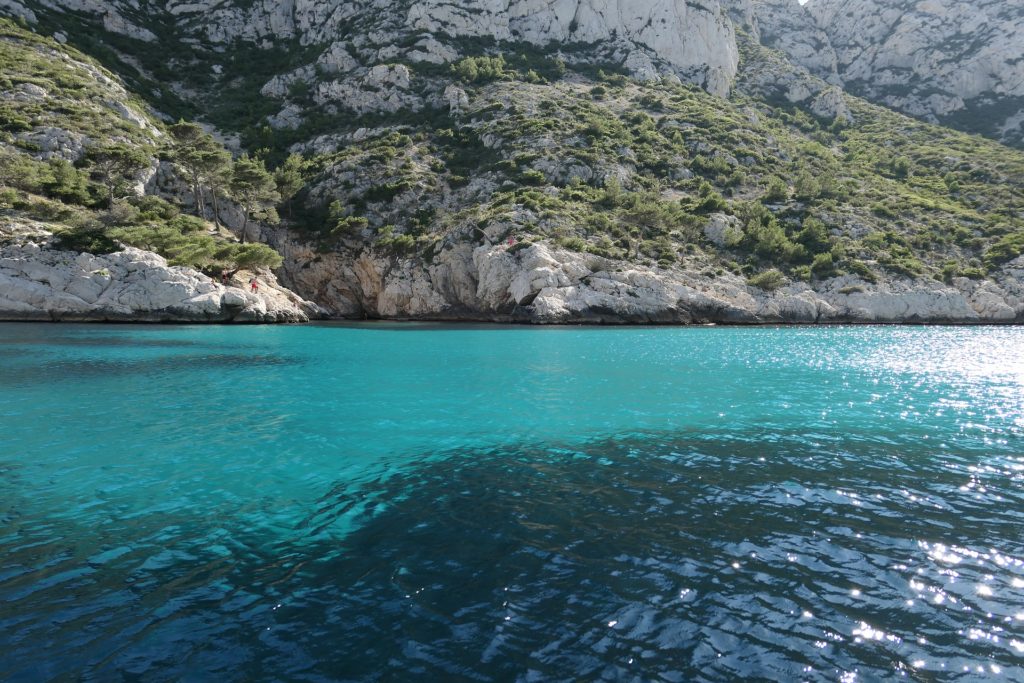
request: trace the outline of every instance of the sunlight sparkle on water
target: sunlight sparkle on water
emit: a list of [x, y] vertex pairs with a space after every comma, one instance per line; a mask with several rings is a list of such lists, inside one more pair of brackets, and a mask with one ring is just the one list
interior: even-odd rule
[[871, 681], [949, 673], [1014, 678], [1024, 651], [1024, 328], [549, 329], [379, 325], [236, 328], [0, 326], [0, 425], [7, 447], [0, 455], [0, 514], [11, 531], [0, 536], [0, 624], [16, 619], [17, 633], [0, 648], [0, 677], [38, 681], [41, 671], [66, 671], [68, 679], [116, 680], [139, 670], [183, 680], [216, 666], [226, 681], [401, 678], [413, 668], [441, 681], [455, 672], [478, 672], [480, 680], [517, 680], [536, 670], [558, 679], [722, 681], [754, 678]]

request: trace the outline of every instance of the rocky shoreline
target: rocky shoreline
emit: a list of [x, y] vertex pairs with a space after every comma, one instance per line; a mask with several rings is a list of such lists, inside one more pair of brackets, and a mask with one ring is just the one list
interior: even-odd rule
[[[270, 271], [237, 273], [226, 286], [192, 269], [169, 266], [164, 258], [154, 253], [132, 248], [104, 256], [58, 250], [31, 240], [0, 245], [0, 321], [121, 322], [174, 323], [300, 323], [324, 317], [320, 308], [280, 286]], [[258, 280], [258, 291], [252, 292], [247, 284], [251, 276]], [[35, 235], [36, 240], [46, 235]]]
[[893, 278], [870, 282], [851, 274], [810, 283], [790, 282], [771, 292], [748, 285], [746, 278], [726, 272], [705, 275], [708, 270], [641, 266], [560, 249], [544, 243], [514, 246], [453, 244], [443, 249], [429, 263], [361, 250], [319, 255], [308, 245], [290, 240], [281, 231], [265, 236], [284, 256], [283, 283], [323, 306], [332, 318], [549, 324], [902, 324], [1024, 324], [1024, 257], [1013, 261], [985, 280], [954, 278], [949, 284], [930, 279]]
[[257, 273], [259, 292], [248, 291], [249, 272], [238, 273], [225, 286], [190, 268], [168, 266], [163, 256], [131, 247], [106, 256], [55, 250], [44, 233], [0, 245], [0, 321], [33, 321], [159, 323], [303, 323], [319, 319], [504, 323], [560, 325], [613, 325], [1024, 324], [1024, 257], [1012, 261], [985, 281], [957, 277], [947, 284], [930, 279], [900, 278], [869, 282], [850, 274], [810, 284], [790, 281], [772, 292], [750, 286], [744, 278], [727, 272], [708, 274], [707, 270], [642, 266], [560, 249], [548, 244], [450, 244], [429, 262], [366, 251], [317, 254], [311, 246], [290, 239], [286, 230], [263, 235], [285, 256], [281, 284], [269, 270]]

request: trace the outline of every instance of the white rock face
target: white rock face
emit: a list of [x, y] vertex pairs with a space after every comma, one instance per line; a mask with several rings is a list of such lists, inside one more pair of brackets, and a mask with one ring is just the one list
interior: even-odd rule
[[23, 3], [16, 0], [0, 0], [0, 12], [6, 15], [24, 19], [30, 23], [36, 23], [38, 20], [34, 12], [26, 7]]
[[146, 42], [155, 43], [158, 39], [152, 32], [133, 23], [120, 14], [114, 11], [108, 11], [103, 16], [103, 23], [104, 29], [112, 33], [120, 34]]
[[784, 99], [791, 103], [801, 105], [816, 116], [831, 121], [837, 120], [848, 123], [854, 120], [844, 92], [839, 88], [810, 73], [807, 68], [796, 64], [771, 52], [763, 51], [764, 59], [752, 60], [747, 64], [737, 83], [739, 88], [748, 94], [753, 94], [771, 100]]
[[844, 94], [839, 88], [832, 86], [818, 93], [810, 105], [810, 111], [820, 118], [850, 122], [854, 119], [846, 100]]
[[115, 112], [125, 120], [150, 134], [154, 137], [159, 138], [163, 136], [160, 130], [150, 123], [147, 118], [126, 104], [122, 101], [114, 99], [109, 99], [103, 103], [109, 108]]
[[[224, 45], [240, 40], [260, 44], [296, 39], [304, 45], [328, 44], [349, 31], [353, 21], [360, 29], [351, 44], [324, 54], [318, 65], [328, 72], [352, 72], [356, 60], [367, 69], [403, 56], [413, 61], [444, 63], [458, 59], [457, 51], [441, 42], [441, 36], [490, 38], [501, 41], [521, 41], [538, 45], [578, 43], [601, 44], [605, 53], [617, 55], [620, 60], [638, 50], [669, 73], [700, 84], [713, 93], [726, 95], [738, 68], [738, 52], [732, 23], [726, 18], [718, 0], [688, 3], [684, 0], [469, 0], [455, 4], [447, 0], [425, 0], [413, 3], [396, 0], [205, 0], [158, 2], [154, 0], [49, 0], [50, 5], [98, 15], [106, 29], [148, 41], [156, 37], [141, 25], [139, 16], [167, 14], [186, 35], [203, 35], [210, 43]], [[400, 47], [406, 37], [425, 32], [433, 34], [405, 47]], [[280, 86], [271, 86], [271, 92], [280, 93]], [[15, 0], [0, 0], [11, 5]]]
[[455, 84], [451, 84], [444, 90], [444, 101], [448, 104], [450, 114], [457, 115], [461, 113], [465, 108], [469, 106], [469, 99], [465, 90]]
[[267, 121], [272, 128], [280, 130], [293, 130], [301, 126], [304, 120], [302, 108], [294, 104], [287, 104], [283, 110], [275, 115], [268, 117]]
[[738, 56], [732, 24], [724, 16], [718, 1], [688, 4], [682, 0], [478, 0], [457, 4], [442, 0], [427, 0], [413, 4], [408, 13], [407, 22], [412, 29], [461, 36], [486, 36], [501, 40], [520, 40], [540, 45], [551, 43], [595, 43], [621, 40], [624, 45], [642, 49], [691, 80], [702, 82], [709, 91], [719, 94], [727, 93], [738, 64]]
[[[24, 149], [35, 158], [44, 160], [61, 159], [76, 163], [83, 157], [87, 148], [97, 142], [69, 120], [68, 109], [74, 107], [78, 117], [86, 113], [95, 118], [97, 124], [89, 130], [112, 129], [123, 120], [142, 133], [137, 140], [156, 146], [163, 135], [153, 119], [138, 109], [125, 88], [112, 74], [93, 64], [76, 59], [66, 52], [42, 44], [35, 47], [40, 57], [58, 64], [75, 76], [91, 82], [92, 90], [85, 98], [78, 90], [70, 90], [55, 86], [45, 88], [35, 83], [20, 83], [0, 93], [0, 100], [38, 105], [30, 119], [32, 128], [14, 133], [17, 139], [27, 144]], [[0, 5], [0, 15], [5, 9]]]
[[[336, 316], [412, 319], [467, 319], [545, 323], [776, 323], [1020, 322], [1024, 321], [1024, 257], [1003, 269], [993, 281], [956, 280], [951, 286], [929, 280], [902, 280], [873, 284], [848, 275], [815, 286], [796, 282], [772, 293], [752, 288], [740, 277], [728, 274], [712, 278], [681, 270], [650, 268], [557, 249], [545, 244], [450, 245], [428, 265], [365, 252], [354, 258], [341, 254], [321, 255], [278, 234], [277, 248], [285, 255], [285, 279], [297, 290], [317, 299]], [[708, 232], [726, 234], [730, 226], [725, 216], [709, 220]]]
[[[180, 35], [210, 43], [216, 50], [239, 40], [268, 47], [286, 41], [330, 46], [315, 62], [269, 81], [262, 94], [286, 99], [290, 85], [300, 80], [314, 87], [319, 103], [352, 101], [355, 113], [390, 112], [420, 101], [389, 93], [378, 98], [366, 92], [367, 71], [380, 65], [405, 61], [443, 64], [459, 59], [458, 37], [528, 42], [540, 46], [591, 45], [605, 58], [623, 63], [640, 80], [681, 77], [721, 96], [728, 93], [737, 74], [738, 52], [733, 21], [745, 28], [754, 38], [782, 51], [816, 77], [915, 116], [981, 132], [1014, 144], [1024, 144], [1024, 60], [1019, 59], [1024, 25], [1024, 4], [1016, 0], [810, 0], [804, 7], [796, 0], [471, 0], [455, 3], [448, 0], [174, 0], [46, 0], [42, 6], [93, 14], [106, 29], [146, 41], [157, 41], [147, 21], [176, 21]], [[790, 100], [804, 102], [824, 117], [845, 118], [842, 103], [832, 96], [814, 104], [794, 91]], [[0, 13], [34, 20], [41, 9], [22, 0], [0, 0]]]
[[279, 286], [271, 273], [260, 273], [260, 290], [256, 294], [237, 286], [224, 286], [191, 269], [168, 266], [164, 258], [152, 253], [132, 248], [111, 255], [98, 256], [51, 249], [31, 241], [0, 246], [0, 320], [111, 321], [155, 322], [251, 322], [255, 323], [304, 322], [319, 315], [319, 308]]
[[38, 152], [33, 155], [42, 160], [63, 159], [70, 162], [75, 162], [84, 156], [86, 148], [90, 143], [90, 139], [83, 134], [51, 126], [45, 126], [17, 135], [18, 139], [30, 143], [38, 148]]
[[797, 64], [804, 66], [817, 76], [834, 83], [840, 83], [837, 74], [837, 56], [827, 32], [819, 27], [814, 17], [795, 0], [752, 0], [751, 7], [759, 41], [765, 46], [778, 49], [785, 53]]
[[928, 121], [949, 123], [1019, 145], [1024, 143], [1024, 43], [1024, 2], [1001, 0], [921, 0], [812, 0], [802, 8], [795, 0], [754, 0], [763, 41], [784, 51], [796, 62], [822, 78], [844, 85], [846, 90]]
[[743, 237], [742, 224], [737, 217], [720, 213], [716, 213], [711, 215], [704, 229], [705, 236], [714, 244], [719, 247], [731, 247], [738, 243]]
[[357, 113], [384, 112], [392, 113], [405, 109], [417, 111], [423, 108], [424, 102], [419, 96], [409, 91], [411, 80], [411, 73], [405, 65], [393, 65], [379, 64], [369, 70], [364, 77], [358, 80], [342, 79], [321, 83], [317, 87], [314, 99], [318, 104], [336, 103]]

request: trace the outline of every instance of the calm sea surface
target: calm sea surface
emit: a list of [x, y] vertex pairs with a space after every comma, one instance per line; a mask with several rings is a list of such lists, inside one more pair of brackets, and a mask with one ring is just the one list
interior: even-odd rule
[[405, 681], [706, 681], [1024, 680], [1024, 330], [1020, 328], [545, 329], [409, 325], [270, 327], [183, 327], [0, 325], [0, 680], [169, 681]]

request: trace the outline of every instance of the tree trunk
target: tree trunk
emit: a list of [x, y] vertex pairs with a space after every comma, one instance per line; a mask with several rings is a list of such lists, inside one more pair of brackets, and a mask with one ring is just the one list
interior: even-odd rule
[[222, 226], [219, 220], [219, 206], [217, 194], [217, 189], [214, 185], [210, 187], [211, 192], [213, 207], [213, 216], [215, 225], [219, 228]]
[[241, 244], [246, 244], [246, 234], [248, 222], [249, 215], [247, 210], [243, 209], [243, 213], [244, 217], [243, 224], [241, 232]]

